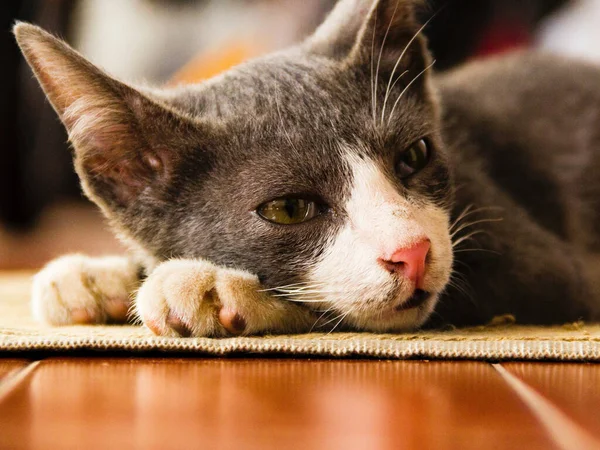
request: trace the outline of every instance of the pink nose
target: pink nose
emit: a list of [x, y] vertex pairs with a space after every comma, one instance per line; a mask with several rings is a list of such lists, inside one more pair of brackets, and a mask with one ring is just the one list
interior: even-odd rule
[[430, 249], [430, 239], [424, 239], [413, 246], [397, 250], [388, 260], [384, 259], [380, 259], [380, 263], [391, 273], [401, 274], [414, 283], [417, 289], [421, 289], [426, 267], [426, 258]]

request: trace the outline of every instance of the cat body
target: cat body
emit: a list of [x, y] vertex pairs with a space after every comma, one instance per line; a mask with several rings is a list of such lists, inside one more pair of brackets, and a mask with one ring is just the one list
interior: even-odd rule
[[87, 195], [98, 204], [133, 252], [131, 258], [97, 260], [75, 255], [52, 262], [36, 278], [33, 295], [34, 315], [53, 324], [124, 320], [132, 292], [140, 287], [133, 305], [138, 317], [157, 334], [207, 336], [337, 329], [401, 331], [423, 326], [481, 324], [500, 314], [512, 314], [522, 323], [554, 323], [597, 318], [600, 300], [595, 284], [596, 220], [596, 124], [600, 110], [600, 69], [555, 57], [525, 53], [474, 63], [443, 75], [431, 76], [432, 62], [415, 16], [415, 1], [342, 0], [315, 34], [293, 49], [251, 61], [202, 84], [166, 90], [134, 88], [109, 77], [59, 41], [31, 25], [16, 25], [16, 39], [66, 127], [75, 150], [75, 165]]
[[444, 107], [443, 118], [444, 138], [451, 151], [457, 188], [454, 217], [470, 205], [486, 208], [470, 217], [469, 221], [499, 220], [475, 225], [472, 231], [481, 231], [462, 253], [458, 248], [455, 256], [474, 295], [476, 305], [455, 308], [457, 301], [465, 302], [465, 296], [457, 295], [440, 304], [438, 312], [451, 322], [473, 324], [509, 312], [525, 323], [556, 323], [583, 318], [597, 318], [599, 310], [597, 256], [599, 239], [598, 226], [598, 173], [600, 162], [597, 149], [600, 142], [596, 124], [600, 116], [600, 92], [597, 85], [598, 68], [581, 62], [547, 54], [523, 52], [474, 63], [441, 76], [436, 80]]

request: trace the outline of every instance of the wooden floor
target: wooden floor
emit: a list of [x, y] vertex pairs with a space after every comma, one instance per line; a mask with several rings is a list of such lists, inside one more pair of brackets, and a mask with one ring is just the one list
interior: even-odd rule
[[600, 365], [574, 364], [515, 363], [496, 365], [472, 362], [415, 362], [261, 359], [103, 359], [51, 358], [38, 361], [0, 359], [0, 449], [107, 449], [127, 448], [146, 449], [246, 449], [554, 449], [600, 449]]

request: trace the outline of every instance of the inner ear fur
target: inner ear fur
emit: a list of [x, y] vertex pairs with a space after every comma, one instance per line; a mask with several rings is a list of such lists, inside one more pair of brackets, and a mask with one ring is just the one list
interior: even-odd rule
[[162, 106], [141, 92], [111, 77], [88, 61], [65, 43], [38, 27], [20, 22], [13, 30], [26, 59], [67, 130], [75, 151], [75, 166], [87, 195], [102, 206], [107, 206], [112, 209], [127, 207], [146, 192], [151, 191], [159, 192], [162, 184], [166, 184], [176, 162], [177, 154], [156, 136], [168, 135], [168, 131], [185, 126], [184, 120], [175, 113]]

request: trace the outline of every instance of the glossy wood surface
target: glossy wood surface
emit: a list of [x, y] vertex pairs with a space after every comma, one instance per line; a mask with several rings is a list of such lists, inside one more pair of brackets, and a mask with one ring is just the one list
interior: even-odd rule
[[42, 362], [0, 405], [0, 448], [128, 448], [151, 449], [181, 448], [266, 449], [403, 449], [556, 448], [524, 404], [489, 365], [482, 363], [273, 360], [247, 360], [49, 359]]
[[509, 363], [503, 364], [504, 368], [519, 378], [552, 402], [589, 432], [600, 439], [600, 364], [541, 364]]
[[27, 360], [13, 359], [0, 359], [0, 383], [6, 376], [14, 374], [14, 372], [27, 366], [28, 362]]

